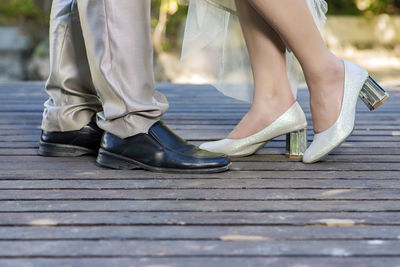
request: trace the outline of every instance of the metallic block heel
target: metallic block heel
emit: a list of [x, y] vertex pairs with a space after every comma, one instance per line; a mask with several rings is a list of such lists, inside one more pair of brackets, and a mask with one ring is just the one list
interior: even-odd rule
[[307, 148], [307, 130], [305, 127], [304, 129], [292, 132], [286, 134], [286, 155], [288, 158], [297, 159], [301, 159], [304, 153]]
[[381, 105], [388, 99], [389, 95], [389, 93], [384, 90], [376, 81], [374, 81], [372, 77], [369, 77], [362, 88], [360, 94], [359, 98], [360, 97], [368, 108], [372, 111], [379, 107]]

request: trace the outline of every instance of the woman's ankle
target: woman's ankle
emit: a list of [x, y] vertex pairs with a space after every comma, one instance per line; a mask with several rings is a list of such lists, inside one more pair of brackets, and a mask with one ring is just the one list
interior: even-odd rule
[[229, 135], [227, 138], [232, 139], [239, 139], [247, 137], [257, 133], [268, 126], [277, 119], [292, 106], [295, 102], [293, 95], [292, 98], [279, 98], [273, 99], [268, 102], [255, 101], [249, 111], [235, 128]]
[[314, 133], [319, 133], [324, 131], [330, 127], [336, 121], [338, 116], [339, 116], [342, 104], [344, 89], [344, 78], [345, 80], [344, 64], [343, 60], [337, 59], [336, 62], [332, 62], [324, 68], [325, 76], [322, 72], [319, 77], [314, 81], [307, 81], [310, 92], [310, 103], [312, 114], [314, 129]]
[[305, 77], [311, 94], [313, 90], [319, 90], [320, 87], [327, 83], [334, 82], [339, 79], [344, 77], [344, 61], [332, 55], [328, 60], [324, 60], [322, 63], [315, 67], [313, 67], [311, 71], [304, 70]]

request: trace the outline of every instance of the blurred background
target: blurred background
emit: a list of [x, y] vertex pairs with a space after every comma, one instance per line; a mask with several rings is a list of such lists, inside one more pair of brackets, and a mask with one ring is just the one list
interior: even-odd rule
[[[324, 30], [324, 37], [328, 45], [338, 56], [355, 61], [370, 71], [383, 83], [392, 87], [400, 85], [400, 0], [328, 0], [329, 7], [328, 22]], [[21, 80], [46, 80], [49, 71], [48, 48], [48, 24], [51, 0], [1, 0], [0, 5], [0, 81]], [[157, 80], [181, 83], [199, 82], [195, 74], [184, 68], [180, 63], [180, 50], [187, 8], [180, 0], [152, 0], [152, 14], [153, 40], [155, 51], [155, 72]]]

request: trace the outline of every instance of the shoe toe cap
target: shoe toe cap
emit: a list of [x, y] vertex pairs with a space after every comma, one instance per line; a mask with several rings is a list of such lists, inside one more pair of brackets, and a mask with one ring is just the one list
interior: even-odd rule
[[303, 156], [302, 158], [302, 162], [305, 163], [313, 163], [313, 158], [311, 154], [312, 153], [307, 153], [307, 151], [306, 151]]
[[306, 151], [305, 151], [302, 159], [303, 163], [315, 163], [319, 161], [329, 153], [330, 149], [329, 150], [330, 147], [325, 145], [323, 146], [322, 147], [320, 142], [313, 142]]
[[216, 158], [212, 161], [214, 161], [214, 166], [222, 167], [230, 165], [231, 163], [230, 159], [228, 157], [224, 157], [222, 156], [217, 158]]
[[200, 160], [198, 161], [200, 161], [207, 165], [216, 166], [225, 166], [230, 164], [231, 162], [228, 156], [222, 153], [218, 153], [212, 152], [205, 150], [199, 149], [194, 156]]
[[229, 139], [223, 139], [218, 141], [208, 142], [204, 143], [199, 146], [200, 149], [215, 153], [218, 153], [228, 155], [232, 154], [232, 150], [236, 147], [233, 147]]

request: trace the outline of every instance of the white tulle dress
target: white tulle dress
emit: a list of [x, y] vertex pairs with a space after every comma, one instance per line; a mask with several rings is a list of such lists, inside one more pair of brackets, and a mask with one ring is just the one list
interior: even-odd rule
[[[247, 50], [244, 39], [236, 13], [236, 9], [235, 0], [188, 0], [189, 4], [189, 8], [184, 37], [182, 51], [182, 62], [190, 61], [189, 65], [194, 66], [198, 63], [207, 66], [207, 70], [202, 79], [212, 84], [219, 90], [226, 95], [244, 101], [251, 102], [253, 94], [253, 79]], [[288, 75], [293, 93], [296, 97], [297, 93], [298, 82], [301, 72], [298, 62], [291, 51], [287, 50], [286, 57]], [[303, 0], [308, 2], [309, 7], [317, 25], [321, 29], [326, 20], [327, 4], [324, 0]]]

